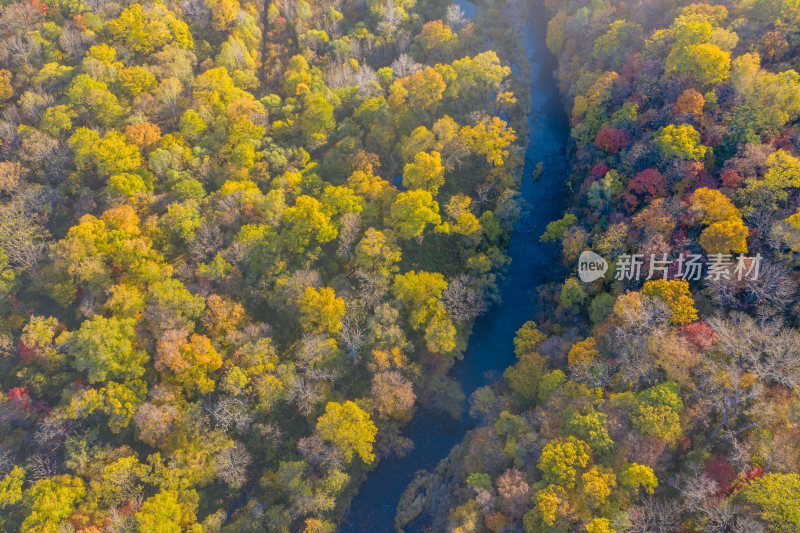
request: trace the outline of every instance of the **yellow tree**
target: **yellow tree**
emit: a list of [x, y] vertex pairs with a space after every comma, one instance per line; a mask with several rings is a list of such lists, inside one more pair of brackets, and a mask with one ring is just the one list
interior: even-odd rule
[[459, 132], [459, 137], [466, 146], [475, 153], [485, 156], [486, 162], [498, 167], [503, 165], [505, 160], [510, 154], [510, 147], [516, 139], [516, 134], [514, 130], [508, 127], [506, 122], [497, 117], [493, 116], [491, 120], [486, 120], [472, 127], [464, 126]]
[[441, 154], [435, 150], [429, 153], [425, 152], [418, 152], [414, 157], [414, 161], [405, 165], [403, 172], [403, 185], [409, 189], [422, 189], [428, 191], [433, 195], [437, 195], [438, 189], [445, 183], [444, 174], [444, 166], [442, 165]]
[[343, 403], [330, 402], [326, 405], [325, 413], [318, 418], [316, 429], [321, 437], [331, 443], [341, 452], [344, 459], [349, 463], [356, 453], [364, 463], [370, 464], [375, 457], [372, 451], [377, 429], [367, 413], [351, 400]]
[[672, 313], [670, 322], [674, 324], [684, 325], [696, 321], [698, 317], [697, 309], [694, 306], [695, 302], [690, 291], [688, 281], [683, 279], [678, 279], [668, 280], [660, 279], [646, 282], [642, 289], [642, 293], [650, 297], [659, 299], [669, 307]]
[[329, 333], [335, 333], [342, 329], [341, 320], [345, 314], [345, 305], [344, 300], [336, 296], [334, 289], [326, 286], [318, 290], [311, 287], [306, 287], [305, 291], [299, 302], [300, 310], [302, 315], [301, 322], [305, 329], [315, 331], [323, 331]]
[[690, 212], [698, 223], [709, 226], [704, 229], [699, 238], [699, 243], [708, 254], [732, 253], [747, 253], [746, 239], [749, 234], [749, 230], [742, 220], [740, 212], [726, 196], [716, 189], [700, 188], [694, 192], [691, 202]]
[[439, 206], [429, 191], [421, 190], [413, 190], [400, 193], [391, 207], [390, 216], [390, 223], [398, 233], [401, 238], [408, 239], [414, 237], [420, 237], [428, 224], [437, 225], [441, 223], [441, 217], [439, 213]]

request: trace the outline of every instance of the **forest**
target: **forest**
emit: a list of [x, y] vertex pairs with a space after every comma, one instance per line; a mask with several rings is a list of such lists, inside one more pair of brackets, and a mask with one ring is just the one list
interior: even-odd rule
[[420, 402], [444, 412], [459, 410], [464, 394], [446, 372], [462, 355], [472, 322], [496, 299], [496, 281], [507, 261], [505, 247], [519, 211], [517, 196], [525, 112], [524, 96], [518, 101], [510, 69], [458, 7], [439, 0], [277, 0], [273, 1], [197, 0], [138, 3], [126, 0], [1, 0], [0, 17], [0, 531], [32, 533], [301, 531], [311, 533], [333, 532], [364, 475], [380, 460], [403, 454], [413, 445], [400, 431]]
[[[419, 474], [403, 496], [396, 520], [398, 528], [417, 521], [429, 524], [425, 531], [471, 532], [704, 533], [800, 532], [800, 307], [797, 300], [800, 241], [800, 73], [800, 4], [792, 0], [737, 0], [703, 3], [672, 1], [547, 1], [547, 46], [558, 61], [557, 75], [561, 97], [570, 121], [568, 206], [561, 219], [552, 221], [540, 239], [560, 247], [560, 281], [540, 287], [537, 310], [514, 339], [516, 363], [504, 372], [503, 379], [477, 390], [470, 398], [470, 413], [480, 422], [434, 471]], [[578, 279], [579, 256], [589, 249], [609, 261], [606, 274], [590, 284]], [[519, 2], [482, 2], [488, 17], [505, 18]], [[657, 268], [645, 260], [640, 276], [630, 269], [637, 255], [659, 258]], [[703, 261], [697, 276], [686, 275], [693, 257]]]
[[[400, 501], [394, 527], [453, 533], [733, 533], [800, 532], [800, 92], [800, 5], [797, 0], [543, 0], [478, 0], [475, 20], [450, 0], [0, 0], [0, 531], [28, 533], [336, 532], [363, 481], [378, 464], [409, 454], [414, 446], [403, 430], [422, 407], [459, 419], [464, 403], [476, 425], [434, 470], [418, 474]], [[474, 323], [502, 303], [499, 288], [509, 264], [508, 246], [517, 221], [534, 209], [519, 198], [528, 141], [529, 80], [513, 18], [523, 12], [547, 18], [547, 49], [556, 58], [560, 99], [570, 119], [566, 210], [538, 239], [559, 249], [558, 281], [539, 287], [535, 312], [514, 338], [516, 363], [468, 398], [450, 371], [464, 356]], [[579, 256], [589, 249], [609, 262], [605, 277], [589, 283], [578, 278]], [[660, 258], [662, 269], [633, 276], [630, 266], [637, 255]], [[684, 276], [697, 257], [703, 276]]]

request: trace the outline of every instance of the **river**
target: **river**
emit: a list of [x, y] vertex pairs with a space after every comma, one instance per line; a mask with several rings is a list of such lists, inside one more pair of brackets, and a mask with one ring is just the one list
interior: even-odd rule
[[[453, 368], [452, 376], [459, 381], [468, 397], [477, 388], [499, 378], [504, 370], [514, 362], [513, 339], [520, 326], [532, 316], [537, 286], [550, 280], [558, 260], [558, 249], [552, 245], [540, 243], [538, 239], [545, 229], [547, 223], [562, 216], [567, 168], [566, 147], [569, 129], [554, 77], [555, 59], [545, 47], [546, 24], [547, 20], [543, 7], [538, 0], [530, 3], [531, 15], [523, 36], [525, 49], [531, 68], [531, 89], [532, 105], [529, 117], [530, 134], [520, 194], [528, 205], [514, 230], [508, 252], [512, 260], [507, 276], [500, 286], [502, 304], [494, 306], [475, 324], [464, 359]], [[394, 531], [394, 515], [400, 497], [418, 470], [432, 470], [476, 423], [465, 413], [460, 421], [421, 408], [404, 432], [416, 445], [404, 458], [383, 460], [367, 477], [353, 501], [342, 525], [342, 531], [350, 533], [381, 533]], [[536, 184], [530, 177], [539, 161], [544, 162], [544, 172]], [[467, 16], [474, 17], [476, 8], [467, 2], [459, 2]]]

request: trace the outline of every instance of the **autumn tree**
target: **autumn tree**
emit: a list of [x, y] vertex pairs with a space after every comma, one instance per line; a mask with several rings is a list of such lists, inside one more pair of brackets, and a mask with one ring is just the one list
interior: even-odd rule
[[675, 279], [671, 280], [659, 279], [657, 280], [647, 281], [642, 288], [642, 293], [650, 297], [659, 299], [669, 307], [672, 313], [670, 319], [671, 323], [682, 325], [688, 324], [698, 319], [698, 313], [694, 306], [695, 302], [690, 291], [688, 281], [683, 279]]
[[316, 429], [323, 438], [337, 447], [346, 461], [350, 462], [356, 453], [364, 463], [370, 463], [375, 459], [372, 449], [377, 429], [366, 412], [361, 409], [357, 404], [351, 401], [347, 401], [343, 403], [329, 402], [325, 408], [325, 413], [318, 418]]

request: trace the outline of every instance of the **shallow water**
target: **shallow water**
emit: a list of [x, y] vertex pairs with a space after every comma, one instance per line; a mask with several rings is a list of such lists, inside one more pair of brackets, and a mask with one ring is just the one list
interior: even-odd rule
[[[534, 12], [524, 34], [524, 44], [531, 68], [532, 109], [529, 117], [530, 133], [521, 190], [528, 207], [515, 228], [508, 252], [512, 260], [506, 279], [499, 285], [503, 303], [495, 306], [475, 324], [464, 359], [454, 367], [452, 376], [460, 382], [467, 397], [477, 388], [497, 379], [514, 360], [513, 341], [515, 333], [523, 323], [531, 318], [537, 287], [550, 279], [558, 260], [558, 250], [552, 245], [540, 243], [538, 239], [549, 222], [562, 216], [566, 171], [566, 145], [569, 129], [553, 75], [555, 60], [545, 46], [546, 18], [543, 7], [537, 2], [530, 7]], [[354, 500], [342, 526], [342, 531], [350, 533], [381, 533], [394, 531], [394, 516], [399, 499], [418, 470], [432, 470], [476, 423], [466, 413], [459, 422], [445, 415], [419, 410], [404, 432], [415, 444], [413, 451], [403, 458], [385, 460], [366, 478]], [[538, 161], [544, 162], [544, 174], [535, 185], [530, 178]], [[475, 6], [461, 0], [460, 5], [467, 16], [475, 16]]]

